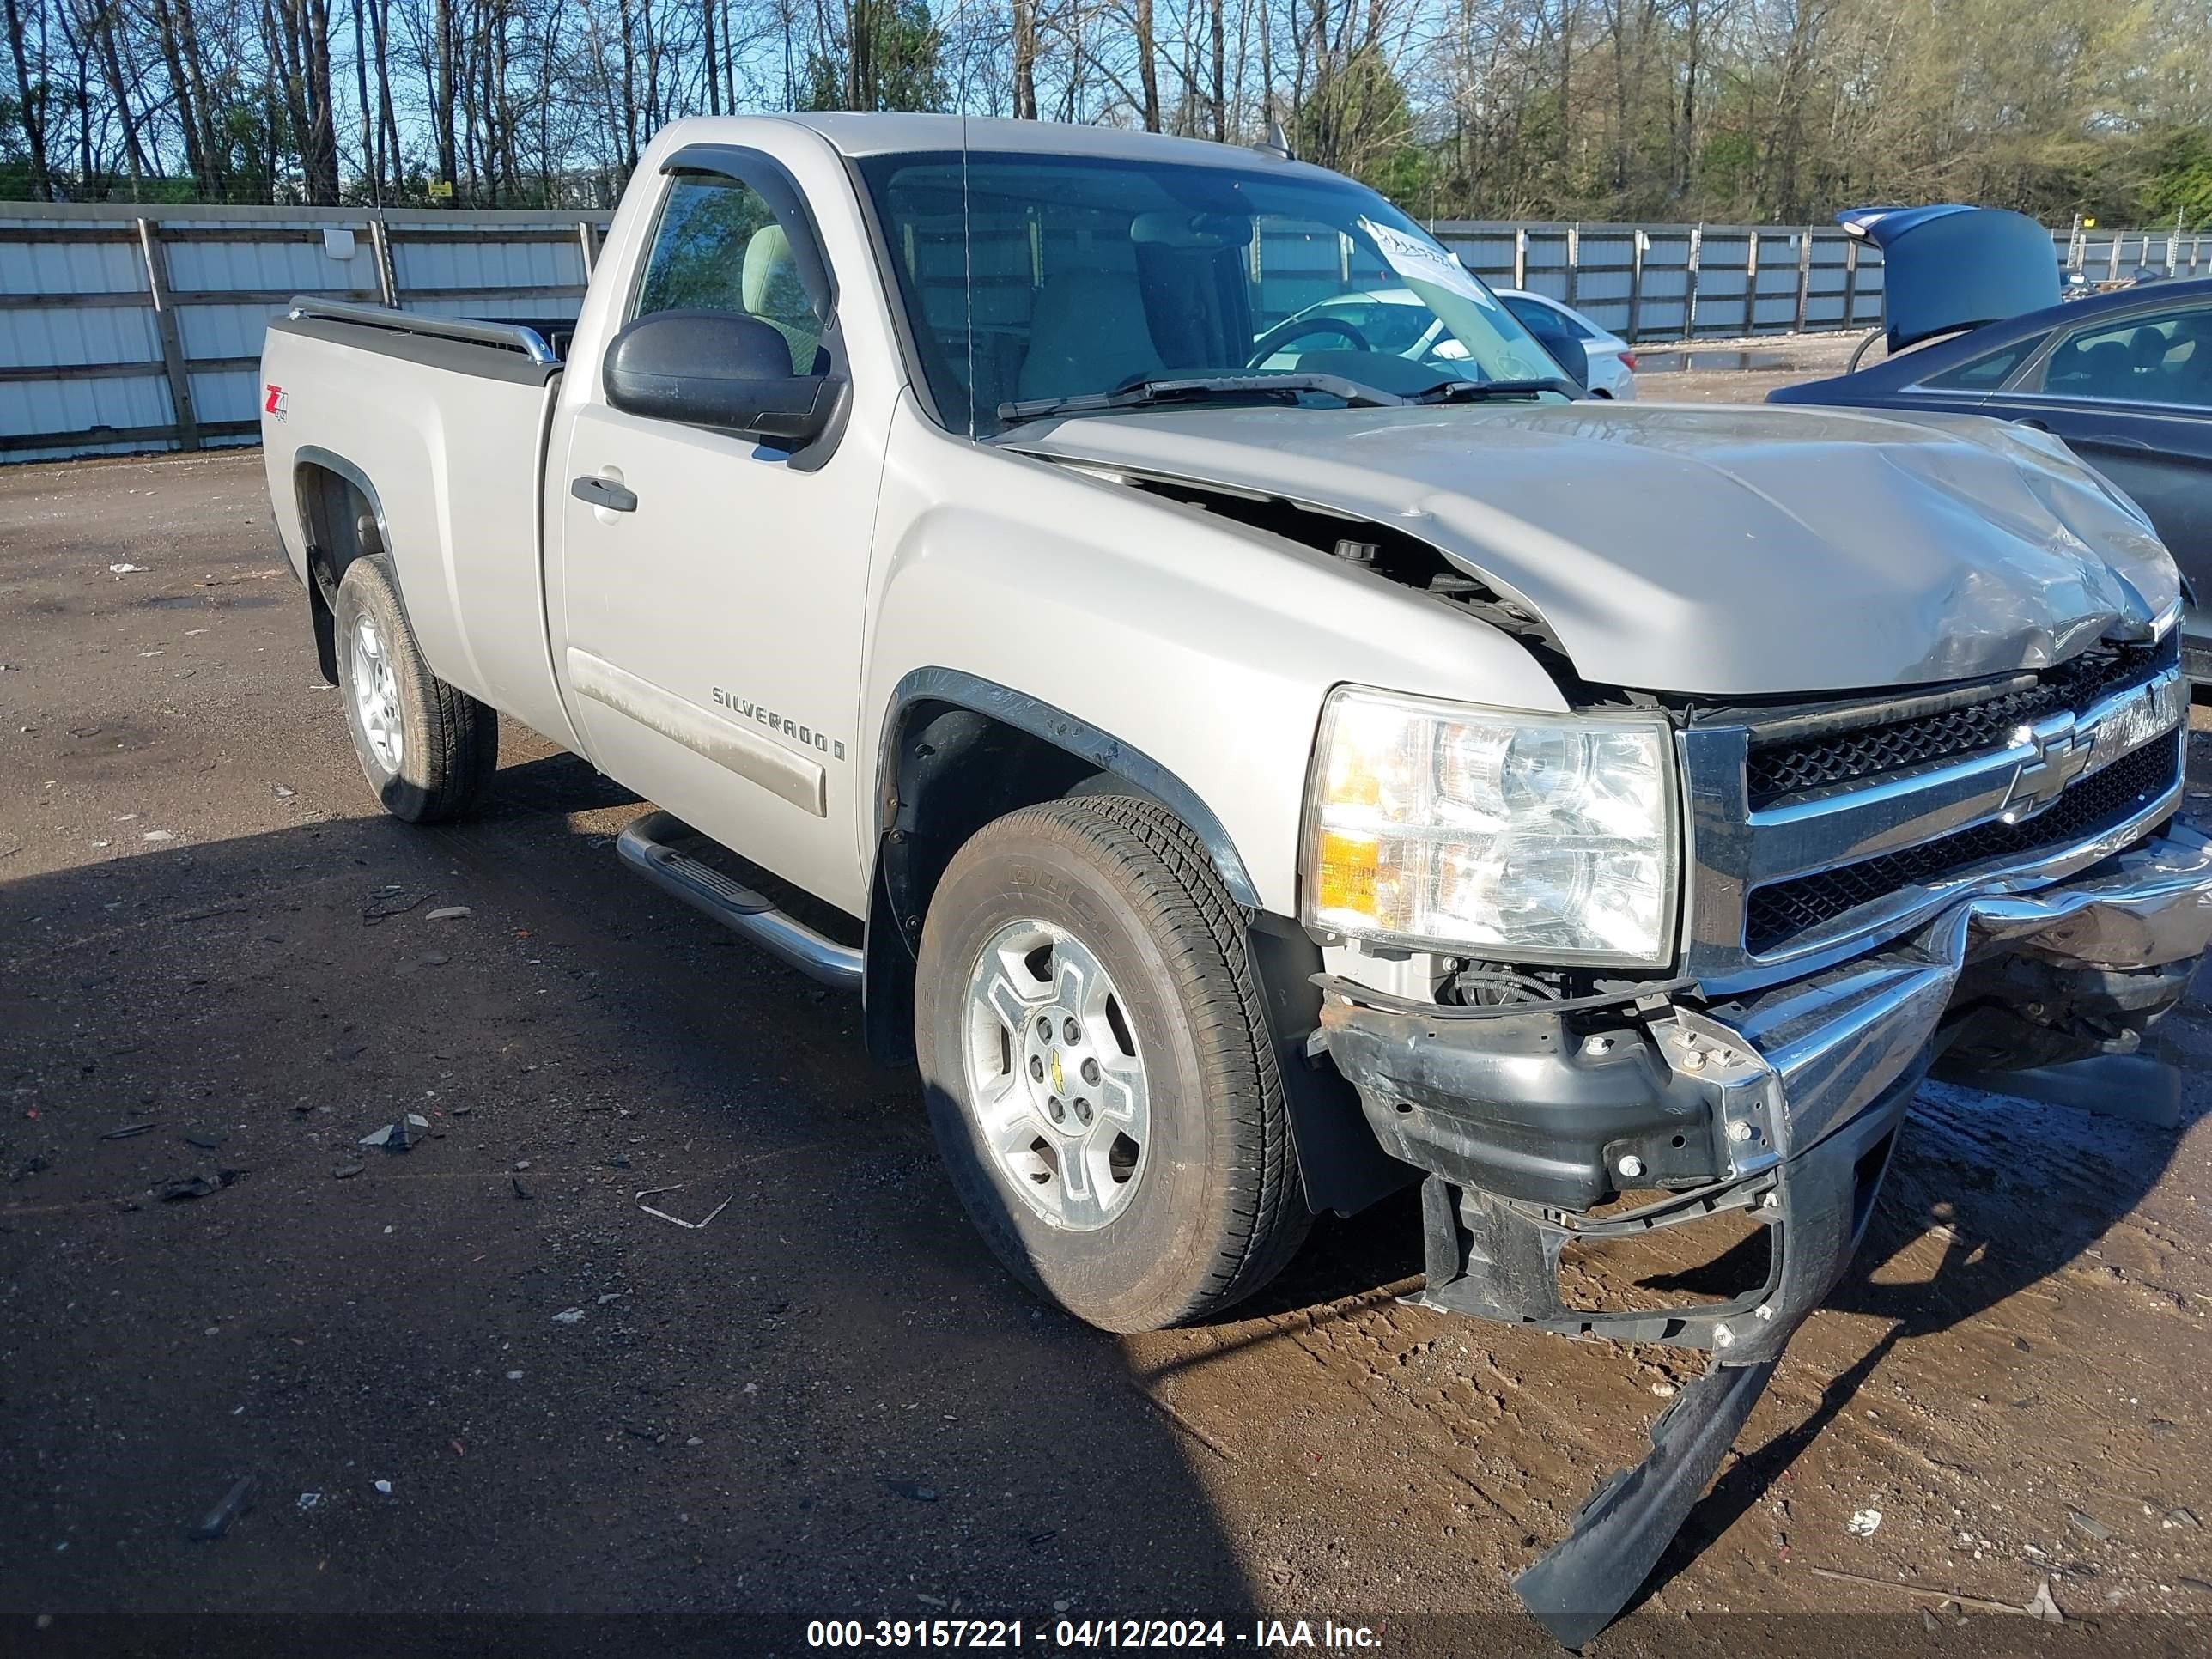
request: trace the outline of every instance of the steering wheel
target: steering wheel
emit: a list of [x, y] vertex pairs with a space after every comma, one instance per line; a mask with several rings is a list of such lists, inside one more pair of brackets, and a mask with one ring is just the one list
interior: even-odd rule
[[1342, 319], [1322, 313], [1310, 316], [1289, 319], [1261, 336], [1245, 365], [1249, 368], [1258, 368], [1291, 342], [1317, 333], [1328, 332], [1341, 336], [1353, 349], [1371, 353], [1376, 349], [1354, 325]]

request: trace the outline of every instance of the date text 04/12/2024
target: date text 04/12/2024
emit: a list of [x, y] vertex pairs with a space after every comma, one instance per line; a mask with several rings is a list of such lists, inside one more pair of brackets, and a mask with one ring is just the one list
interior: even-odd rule
[[813, 1620], [806, 1626], [806, 1644], [816, 1649], [944, 1649], [1164, 1650], [1241, 1647], [1255, 1651], [1333, 1650], [1378, 1652], [1383, 1646], [1383, 1632], [1369, 1626], [1338, 1624], [1333, 1620], [1255, 1620], [1249, 1629], [1231, 1628], [1224, 1620], [1135, 1619], [1059, 1620], [1048, 1625], [1017, 1620], [938, 1619], [918, 1620]]

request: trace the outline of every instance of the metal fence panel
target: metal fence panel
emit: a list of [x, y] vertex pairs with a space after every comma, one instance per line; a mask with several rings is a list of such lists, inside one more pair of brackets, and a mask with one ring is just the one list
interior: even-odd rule
[[390, 302], [443, 314], [526, 318], [574, 317], [585, 287], [586, 239], [595, 247], [609, 220], [605, 214], [394, 211], [374, 216], [357, 210], [167, 208], [15, 204], [0, 206], [0, 462], [253, 441], [258, 437], [258, 360], [266, 325], [295, 293]]
[[[575, 317], [587, 283], [586, 246], [597, 248], [607, 214], [191, 207], [0, 204], [0, 461], [252, 441], [258, 434], [258, 359], [265, 324], [296, 293], [380, 301], [440, 315], [528, 319]], [[1432, 224], [1438, 239], [1494, 287], [1523, 287], [1575, 306], [1599, 325], [1637, 342], [1686, 341], [1780, 332], [1854, 331], [1877, 326], [1881, 315], [1881, 257], [1832, 227], [1634, 225], [1469, 221]], [[2057, 258], [2100, 281], [2152, 264], [2191, 275], [2212, 274], [2205, 237], [2152, 229], [2052, 232]], [[1345, 254], [1334, 239], [1273, 235], [1265, 250], [1261, 319], [1270, 323], [1337, 290]], [[1023, 315], [1033, 259], [977, 275], [994, 285], [974, 308], [980, 331]], [[918, 246], [929, 292], [959, 272], [955, 228], [931, 232]]]

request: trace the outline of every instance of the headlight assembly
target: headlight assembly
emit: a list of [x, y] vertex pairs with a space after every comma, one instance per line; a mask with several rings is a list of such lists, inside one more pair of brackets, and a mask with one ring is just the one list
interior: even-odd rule
[[1373, 943], [1518, 960], [1658, 967], [1670, 959], [1679, 878], [1670, 731], [1658, 717], [1534, 715], [1346, 686], [1332, 694], [1324, 709], [1305, 808], [1304, 909], [1309, 925]]

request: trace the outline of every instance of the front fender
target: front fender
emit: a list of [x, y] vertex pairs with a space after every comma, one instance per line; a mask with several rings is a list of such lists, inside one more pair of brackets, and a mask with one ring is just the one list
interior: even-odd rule
[[[1519, 643], [1474, 617], [1320, 552], [1082, 471], [951, 436], [932, 425], [908, 400], [893, 425], [871, 576], [869, 642], [860, 720], [864, 775], [888, 778], [881, 750], [890, 715], [921, 676], [944, 675], [988, 684], [1135, 757], [1176, 784], [1200, 815], [1190, 826], [1242, 868], [1231, 888], [1249, 908], [1295, 916], [1299, 821], [1318, 714], [1331, 688], [1347, 682], [1511, 708], [1557, 711], [1565, 707], [1558, 687]], [[867, 857], [887, 820], [885, 792], [878, 790], [875, 820], [860, 825]]]

